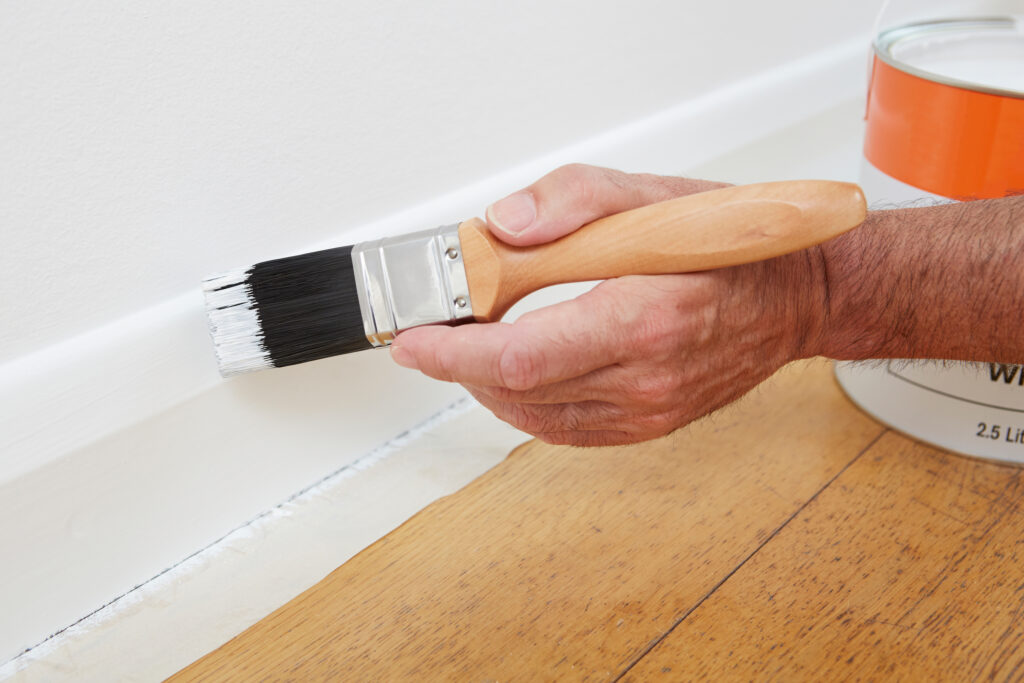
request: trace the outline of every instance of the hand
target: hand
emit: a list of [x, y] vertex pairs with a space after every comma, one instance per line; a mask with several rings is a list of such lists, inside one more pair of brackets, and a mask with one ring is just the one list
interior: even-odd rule
[[[525, 314], [515, 322], [415, 328], [401, 333], [391, 346], [393, 360], [437, 379], [461, 383], [497, 417], [549, 443], [589, 446], [632, 443], [662, 436], [738, 398], [792, 359], [814, 355], [820, 341], [824, 306], [823, 267], [817, 248], [779, 258], [738, 267], [689, 274], [626, 277], [605, 281], [579, 298]], [[488, 226], [497, 238], [523, 247], [553, 240], [601, 217], [677, 196], [720, 187], [716, 182], [633, 174], [574, 164], [556, 170], [524, 190], [494, 204], [487, 212]]]

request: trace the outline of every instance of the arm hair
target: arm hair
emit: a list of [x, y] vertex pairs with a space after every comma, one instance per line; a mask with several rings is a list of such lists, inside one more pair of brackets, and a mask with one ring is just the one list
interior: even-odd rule
[[870, 212], [863, 226], [822, 246], [825, 308], [821, 353], [834, 359], [855, 360], [875, 358], [926, 358], [1019, 363], [1024, 362], [1024, 195], [1006, 198]]

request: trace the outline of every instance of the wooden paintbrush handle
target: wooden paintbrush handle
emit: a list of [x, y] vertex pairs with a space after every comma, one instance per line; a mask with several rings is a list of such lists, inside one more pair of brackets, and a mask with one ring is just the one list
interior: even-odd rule
[[599, 219], [551, 243], [525, 248], [509, 246], [492, 236], [481, 219], [473, 218], [458, 227], [474, 316], [479, 321], [496, 321], [524, 295], [553, 284], [612, 278], [632, 274], [661, 274], [691, 272], [741, 264], [775, 257], [823, 242], [861, 224], [866, 216], [865, 200], [859, 186], [849, 183], [810, 180], [766, 183], [731, 187], [685, 196]]

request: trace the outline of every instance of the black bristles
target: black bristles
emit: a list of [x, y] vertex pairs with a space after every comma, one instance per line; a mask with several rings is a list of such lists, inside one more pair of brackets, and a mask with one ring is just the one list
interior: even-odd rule
[[246, 284], [252, 298], [263, 335], [263, 343], [274, 366], [281, 367], [372, 348], [366, 336], [356, 290], [350, 246], [257, 263], [249, 273]]

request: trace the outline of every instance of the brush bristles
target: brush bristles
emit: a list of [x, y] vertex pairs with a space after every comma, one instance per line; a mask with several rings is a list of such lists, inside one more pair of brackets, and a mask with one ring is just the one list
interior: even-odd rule
[[206, 279], [203, 283], [208, 319], [221, 374], [225, 377], [244, 372], [273, 367], [270, 355], [263, 343], [263, 336], [255, 302], [252, 297], [247, 281], [252, 269], [240, 269]]
[[280, 367], [370, 348], [372, 344], [367, 340], [356, 290], [350, 246], [263, 262], [251, 267], [208, 279], [204, 283], [211, 331], [216, 348], [221, 373], [226, 376], [268, 367]]

